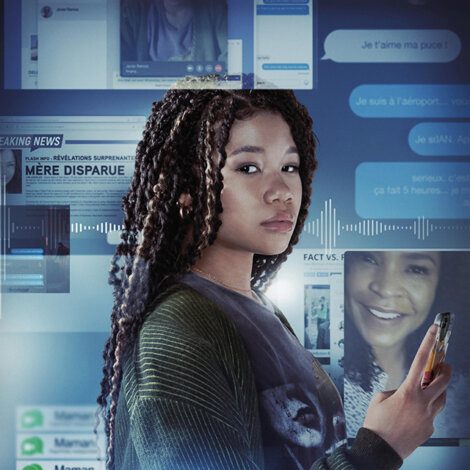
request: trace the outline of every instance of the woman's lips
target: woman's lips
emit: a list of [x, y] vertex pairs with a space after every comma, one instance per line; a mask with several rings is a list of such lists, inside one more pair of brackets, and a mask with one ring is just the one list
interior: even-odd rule
[[276, 221], [272, 222], [262, 223], [261, 225], [267, 229], [271, 231], [282, 232], [287, 232], [292, 230], [293, 224], [292, 222], [286, 221]]

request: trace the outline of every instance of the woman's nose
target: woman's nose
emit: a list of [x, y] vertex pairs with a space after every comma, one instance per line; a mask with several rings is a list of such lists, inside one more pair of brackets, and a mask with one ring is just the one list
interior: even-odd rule
[[284, 203], [293, 200], [293, 194], [292, 190], [281, 175], [274, 175], [271, 177], [269, 177], [264, 195], [265, 202], [271, 203], [277, 200]]
[[375, 293], [383, 298], [401, 296], [405, 293], [406, 290], [403, 285], [403, 280], [400, 275], [394, 270], [387, 269], [383, 269], [376, 273], [375, 278], [371, 282], [369, 288]]

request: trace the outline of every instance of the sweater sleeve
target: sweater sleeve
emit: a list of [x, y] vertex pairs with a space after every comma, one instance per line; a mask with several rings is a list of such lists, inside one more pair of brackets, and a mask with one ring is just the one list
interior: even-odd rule
[[132, 438], [141, 469], [203, 469], [207, 468], [226, 469], [242, 469], [251, 470], [260, 469], [248, 444], [244, 438], [245, 433], [240, 431], [239, 426], [234, 417], [227, 416], [222, 419], [200, 408], [189, 403], [176, 400], [151, 398], [140, 400], [131, 420], [131, 430]]
[[346, 446], [342, 446], [334, 451], [330, 456], [318, 460], [311, 466], [310, 470], [334, 470], [338, 469], [345, 470], [395, 470], [400, 468], [403, 463], [402, 459], [390, 445], [378, 435], [374, 432], [366, 428], [360, 428], [353, 445], [349, 450]]
[[[182, 312], [183, 318], [190, 319], [192, 326], [177, 321], [178, 312], [159, 312], [158, 321], [150, 321], [145, 324], [140, 335], [137, 349], [135, 377], [130, 379], [126, 385], [127, 400], [130, 405], [130, 434], [139, 464], [141, 469], [181, 469], [218, 468], [255, 470], [262, 468], [263, 462], [257, 415], [257, 404], [253, 381], [237, 363], [241, 363], [239, 339], [224, 322], [218, 323], [216, 317], [210, 322], [206, 322], [194, 303], [189, 311]], [[206, 327], [216, 328], [207, 332]], [[245, 393], [248, 386], [250, 394]]]

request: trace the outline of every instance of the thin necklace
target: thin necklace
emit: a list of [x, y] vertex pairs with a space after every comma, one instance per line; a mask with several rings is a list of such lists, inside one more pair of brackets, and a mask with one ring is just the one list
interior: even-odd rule
[[241, 289], [237, 287], [231, 286], [223, 282], [215, 277], [209, 273], [203, 271], [195, 267], [192, 267], [191, 269], [201, 274], [205, 277], [209, 278], [213, 281], [229, 289], [241, 292], [253, 294], [253, 293], [252, 289], [247, 290], [245, 289]]

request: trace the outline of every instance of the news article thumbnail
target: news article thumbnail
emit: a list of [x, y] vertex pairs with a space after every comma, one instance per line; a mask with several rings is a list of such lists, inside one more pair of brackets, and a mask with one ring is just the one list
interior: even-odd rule
[[[120, 230], [122, 219], [121, 200], [128, 188], [134, 169], [134, 152], [143, 124], [144, 117], [75, 117], [71, 116], [57, 117], [48, 116], [26, 120], [22, 117], [1, 117], [0, 136], [1, 180], [6, 203], [11, 206], [68, 206], [70, 215], [70, 236], [73, 244], [68, 246], [74, 254], [112, 252], [113, 246], [107, 242], [108, 233]], [[98, 132], [101, 139], [95, 139]]]

